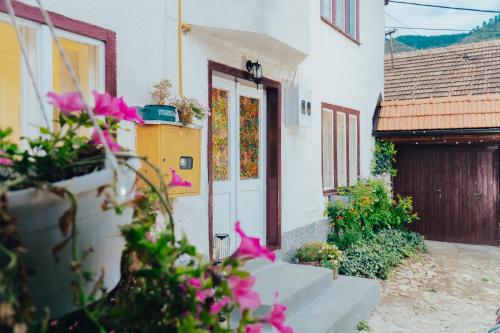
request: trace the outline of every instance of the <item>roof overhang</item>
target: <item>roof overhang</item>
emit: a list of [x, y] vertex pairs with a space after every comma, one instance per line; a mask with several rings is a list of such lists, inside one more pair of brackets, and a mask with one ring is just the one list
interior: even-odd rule
[[379, 108], [375, 114], [373, 136], [383, 140], [401, 143], [410, 143], [414, 144], [425, 143], [436, 144], [483, 143], [500, 142], [500, 94], [488, 95], [460, 96], [453, 97], [420, 99], [382, 102]]
[[459, 96], [436, 98], [416, 99], [408, 100], [386, 101], [382, 102], [380, 108], [374, 129], [375, 132], [405, 132], [441, 130], [485, 129], [500, 128], [500, 94], [487, 94], [485, 95]]

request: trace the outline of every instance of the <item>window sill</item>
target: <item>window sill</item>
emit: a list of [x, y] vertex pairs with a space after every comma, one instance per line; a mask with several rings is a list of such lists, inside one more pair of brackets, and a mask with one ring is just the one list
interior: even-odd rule
[[338, 195], [339, 193], [337, 189], [331, 189], [329, 190], [323, 190], [323, 196], [325, 196]]
[[351, 36], [339, 28], [337, 26], [327, 19], [326, 19], [323, 17], [321, 17], [321, 19], [324, 23], [328, 25], [332, 28], [334, 29], [345, 37], [358, 45], [361, 45], [360, 41], [357, 39]]

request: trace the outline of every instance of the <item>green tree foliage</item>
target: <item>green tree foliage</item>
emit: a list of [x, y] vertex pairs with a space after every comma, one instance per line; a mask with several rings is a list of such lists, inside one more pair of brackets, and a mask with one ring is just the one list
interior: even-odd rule
[[[393, 51], [394, 53], [411, 51], [417, 49], [424, 49], [449, 46], [459, 44], [463, 44], [491, 40], [500, 39], [500, 14], [488, 20], [483, 22], [481, 26], [477, 26], [468, 33], [450, 34], [431, 36], [409, 35], [404, 35], [396, 37], [393, 41]], [[389, 40], [386, 38], [386, 53], [390, 52], [389, 44]]]

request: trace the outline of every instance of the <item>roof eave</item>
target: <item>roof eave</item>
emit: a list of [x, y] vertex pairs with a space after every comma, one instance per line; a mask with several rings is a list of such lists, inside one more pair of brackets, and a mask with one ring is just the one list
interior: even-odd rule
[[373, 136], [377, 138], [390, 137], [402, 137], [425, 136], [454, 135], [481, 134], [500, 134], [500, 128], [464, 128], [460, 129], [441, 129], [419, 130], [412, 130], [380, 131], [374, 130], [372, 133]]

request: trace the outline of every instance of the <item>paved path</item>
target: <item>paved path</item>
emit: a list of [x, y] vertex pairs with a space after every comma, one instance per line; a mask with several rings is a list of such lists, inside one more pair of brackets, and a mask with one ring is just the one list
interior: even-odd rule
[[500, 305], [500, 247], [476, 246], [436, 242], [427, 242], [429, 252], [423, 255], [421, 260], [415, 260], [400, 268], [395, 272], [391, 279], [383, 283], [382, 302], [368, 322], [374, 333], [438, 333], [442, 332], [453, 333], [483, 333], [493, 326], [496, 310]]

